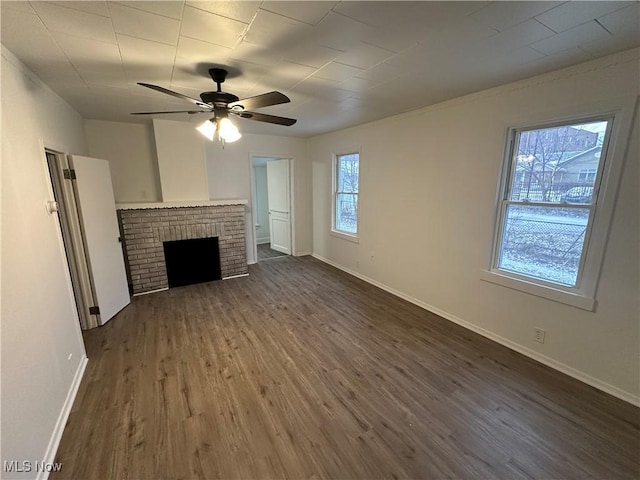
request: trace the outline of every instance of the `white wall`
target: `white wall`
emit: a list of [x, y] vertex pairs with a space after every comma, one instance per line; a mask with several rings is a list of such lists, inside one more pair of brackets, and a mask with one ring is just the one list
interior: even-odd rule
[[[81, 117], [34, 76], [9, 52], [2, 46], [2, 245], [1, 291], [2, 405], [2, 460], [41, 461], [56, 448], [48, 445], [54, 433], [61, 433], [63, 425], [57, 424], [76, 375], [82, 371], [85, 353], [59, 229], [57, 216], [45, 212], [45, 201], [53, 199], [43, 146], [69, 153], [86, 154]], [[34, 474], [2, 474], [3, 478], [32, 478]]]
[[151, 125], [92, 120], [85, 120], [84, 127], [89, 155], [93, 157], [109, 160], [115, 199], [117, 203], [154, 202], [162, 201], [153, 130]]
[[167, 202], [174, 202], [194, 200], [208, 200], [209, 196], [203, 144], [204, 138], [191, 123], [154, 119], [153, 124], [162, 195], [162, 201]]
[[[631, 401], [638, 401], [640, 372], [639, 295], [639, 176], [638, 119], [627, 158], [597, 296], [598, 310], [590, 312], [479, 280], [481, 270], [488, 267], [494, 225], [496, 196], [507, 127], [545, 121], [582, 113], [593, 103], [611, 104], [639, 93], [637, 49], [578, 66], [454, 100], [392, 118], [311, 139], [308, 154], [313, 163], [313, 242], [315, 254], [392, 289], [437, 312]], [[361, 147], [359, 245], [329, 235], [331, 216], [331, 153], [355, 147]], [[534, 343], [533, 327], [545, 328], [547, 334], [545, 344]]]
[[269, 243], [270, 239], [269, 212], [268, 197], [267, 170], [265, 165], [254, 166], [254, 184], [255, 188], [253, 193], [255, 214], [253, 219], [255, 228], [255, 234], [257, 243]]
[[[224, 150], [219, 142], [206, 142], [205, 146], [210, 195], [211, 199], [244, 198], [251, 199], [251, 156], [286, 158], [293, 158], [294, 191], [292, 192], [294, 209], [293, 228], [293, 255], [302, 255], [311, 253], [311, 231], [312, 227], [311, 216], [311, 175], [310, 164], [306, 155], [306, 140], [299, 138], [251, 134], [245, 133], [240, 141], [230, 144], [226, 144]], [[252, 211], [248, 208], [246, 221], [247, 229], [247, 254], [249, 263], [256, 263], [253, 249], [254, 239], [254, 224]], [[241, 132], [243, 126], [239, 125]]]

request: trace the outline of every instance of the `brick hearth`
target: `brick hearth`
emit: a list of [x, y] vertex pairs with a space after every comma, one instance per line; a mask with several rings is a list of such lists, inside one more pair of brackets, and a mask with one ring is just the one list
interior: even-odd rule
[[168, 287], [163, 246], [163, 241], [168, 241], [212, 237], [218, 237], [222, 278], [247, 274], [246, 244], [245, 235], [245, 210], [242, 204], [221, 205], [178, 207], [140, 208], [130, 207], [117, 209], [122, 233], [126, 259], [128, 279], [135, 295]]

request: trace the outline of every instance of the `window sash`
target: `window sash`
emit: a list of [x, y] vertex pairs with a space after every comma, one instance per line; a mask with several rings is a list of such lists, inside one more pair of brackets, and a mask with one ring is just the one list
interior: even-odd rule
[[[350, 236], [356, 236], [358, 232], [359, 180], [359, 152], [355, 151], [350, 153], [336, 154], [334, 162], [333, 202], [332, 223], [332, 230], [336, 232]], [[353, 189], [339, 189], [340, 185], [343, 184], [342, 179], [342, 174], [340, 166], [341, 158], [347, 156], [351, 156], [357, 154], [358, 174], [358, 185]], [[341, 206], [341, 197], [350, 197], [354, 198], [355, 219], [354, 220], [355, 227], [352, 231], [339, 228], [339, 221], [342, 217], [340, 210]]]
[[[502, 168], [505, 173], [504, 180], [501, 184], [501, 193], [494, 237], [494, 246], [492, 252], [491, 270], [495, 270], [513, 278], [568, 291], [578, 291], [582, 290], [591, 234], [593, 229], [597, 203], [609, 150], [609, 144], [615, 116], [609, 115], [552, 123], [554, 124], [542, 124], [525, 128], [515, 128], [511, 129], [505, 161], [509, 162]], [[596, 122], [607, 122], [598, 166], [593, 186], [593, 191], [590, 203], [582, 203], [552, 202], [520, 200], [511, 200], [511, 195], [517, 173], [516, 165], [518, 148], [522, 133], [530, 131], [563, 126], [572, 126]], [[507, 218], [507, 210], [510, 205], [565, 209], [588, 209], [589, 211], [585, 234], [577, 272], [575, 284], [572, 286], [500, 268], [501, 252], [503, 247], [505, 226]]]

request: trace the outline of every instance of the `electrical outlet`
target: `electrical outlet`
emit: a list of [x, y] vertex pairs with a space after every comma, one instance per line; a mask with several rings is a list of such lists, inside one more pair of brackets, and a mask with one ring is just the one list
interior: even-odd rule
[[538, 328], [534, 328], [534, 340], [540, 343], [544, 343], [545, 339], [545, 334], [546, 334], [545, 330]]

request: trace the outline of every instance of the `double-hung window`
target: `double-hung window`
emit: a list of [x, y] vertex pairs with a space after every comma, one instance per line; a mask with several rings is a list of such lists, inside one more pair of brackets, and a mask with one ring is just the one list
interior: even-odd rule
[[[503, 175], [490, 273], [508, 280], [504, 284], [512, 286], [518, 283], [536, 287], [544, 289], [584, 298], [590, 294], [585, 291], [585, 274], [596, 210], [607, 164], [610, 140], [614, 116], [604, 116], [556, 124], [511, 129]], [[590, 309], [594, 303], [577, 301], [576, 306]], [[588, 275], [595, 276], [592, 268]]]
[[359, 180], [359, 152], [335, 155], [334, 172], [334, 183], [332, 231], [337, 234], [346, 236], [348, 238], [357, 238], [358, 230], [358, 202]]

